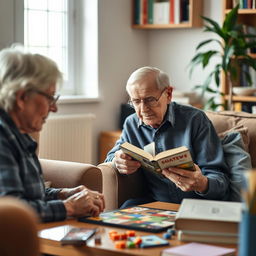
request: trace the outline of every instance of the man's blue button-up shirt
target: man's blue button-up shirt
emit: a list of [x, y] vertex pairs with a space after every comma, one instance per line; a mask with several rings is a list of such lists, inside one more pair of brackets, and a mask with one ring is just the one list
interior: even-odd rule
[[227, 174], [227, 167], [225, 163], [222, 146], [220, 141], [212, 124], [203, 111], [189, 106], [182, 105], [172, 102], [169, 106], [166, 114], [161, 126], [157, 128], [153, 128], [141, 122], [135, 113], [131, 115], [126, 119], [120, 139], [116, 143], [113, 149], [108, 153], [106, 162], [112, 161], [115, 152], [120, 149], [120, 145], [126, 141], [134, 145], [143, 149], [144, 146], [154, 141], [156, 146], [156, 154], [163, 151], [181, 146], [187, 146], [191, 153], [194, 163], [200, 166], [202, 172], [208, 179], [208, 190], [204, 194], [193, 191], [189, 192], [184, 192], [180, 189], [171, 181], [165, 177], [153, 173], [146, 170], [141, 169], [145, 177], [150, 195], [155, 200], [176, 203], [181, 203], [183, 198], [199, 198], [221, 200], [227, 200], [229, 193], [229, 180]]

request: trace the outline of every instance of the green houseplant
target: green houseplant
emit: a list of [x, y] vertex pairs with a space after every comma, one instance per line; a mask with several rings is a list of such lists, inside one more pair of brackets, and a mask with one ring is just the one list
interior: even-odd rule
[[[202, 16], [202, 18], [205, 22], [204, 28], [204, 32], [211, 32], [215, 35], [212, 39], [205, 40], [198, 44], [195, 55], [190, 62], [190, 75], [191, 75], [195, 67], [199, 65], [204, 69], [213, 59], [215, 60], [214, 65], [202, 85], [196, 85], [195, 88], [201, 90], [202, 97], [206, 93], [211, 96], [205, 106], [205, 109], [209, 109], [216, 110], [221, 104], [226, 109], [232, 110], [233, 106], [232, 98], [233, 94], [233, 87], [239, 85], [238, 76], [239, 72], [239, 68], [243, 64], [256, 70], [256, 60], [251, 57], [249, 53], [251, 48], [256, 46], [256, 41], [253, 40], [256, 36], [247, 32], [242, 24], [237, 24], [239, 4], [230, 11], [226, 16], [222, 26], [221, 26], [215, 21], [209, 18]], [[229, 95], [228, 104], [217, 102], [218, 96], [223, 96], [219, 89], [220, 81], [222, 72], [224, 73], [229, 85]], [[245, 72], [245, 76], [249, 84], [251, 84], [251, 77], [249, 72]], [[211, 46], [211, 50], [201, 51], [205, 45]]]

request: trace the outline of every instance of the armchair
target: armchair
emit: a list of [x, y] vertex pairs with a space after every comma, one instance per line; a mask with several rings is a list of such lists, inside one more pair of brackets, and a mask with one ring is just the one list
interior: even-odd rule
[[65, 187], [69, 188], [74, 187], [80, 185], [84, 185], [90, 189], [95, 190], [102, 192], [102, 174], [100, 169], [93, 165], [84, 163], [80, 163], [64, 161], [56, 160], [40, 159], [41, 164], [45, 181], [50, 181], [52, 187], [59, 188]]
[[[101, 170], [95, 166], [90, 164], [65, 161], [56, 160], [40, 159], [40, 164], [41, 164], [45, 181], [49, 181], [51, 186], [56, 188], [60, 188], [64, 187], [68, 188], [75, 187], [79, 185], [84, 185], [90, 189], [102, 192], [102, 177]], [[39, 133], [34, 133], [30, 135], [39, 143]]]
[[[102, 170], [103, 180], [103, 192], [105, 196], [107, 210], [115, 209], [119, 207], [128, 199], [138, 197], [142, 197], [145, 192], [143, 185], [143, 178], [140, 172], [137, 172], [131, 175], [120, 175], [118, 171], [113, 167], [111, 163], [103, 163], [97, 166]], [[218, 134], [231, 129], [232, 128], [243, 125], [244, 127], [248, 128], [248, 133], [246, 133], [248, 145], [248, 151], [251, 157], [252, 167], [256, 169], [256, 128], [256, 115], [251, 114], [242, 112], [224, 111], [220, 112], [206, 112], [207, 116], [212, 122]]]

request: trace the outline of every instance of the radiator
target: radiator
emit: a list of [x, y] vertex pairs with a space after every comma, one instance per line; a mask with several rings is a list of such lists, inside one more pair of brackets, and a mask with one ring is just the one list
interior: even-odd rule
[[85, 115], [63, 115], [59, 116], [49, 117], [44, 125], [42, 130], [40, 134], [39, 147], [39, 157], [49, 159], [70, 161], [86, 163], [92, 163], [92, 145], [93, 121], [96, 117], [92, 114], [87, 114]]

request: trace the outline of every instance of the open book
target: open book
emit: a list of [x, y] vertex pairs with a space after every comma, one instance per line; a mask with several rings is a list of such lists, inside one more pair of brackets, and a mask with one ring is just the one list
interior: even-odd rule
[[143, 167], [147, 169], [156, 171], [161, 174], [161, 170], [167, 168], [172, 167], [176, 167], [193, 171], [195, 170], [194, 164], [190, 153], [187, 147], [183, 146], [176, 148], [164, 151], [155, 155], [155, 156], [149, 153], [144, 150], [137, 147], [127, 142], [125, 142], [120, 146], [124, 153], [128, 154], [129, 155], [134, 159], [141, 162], [142, 167]]

